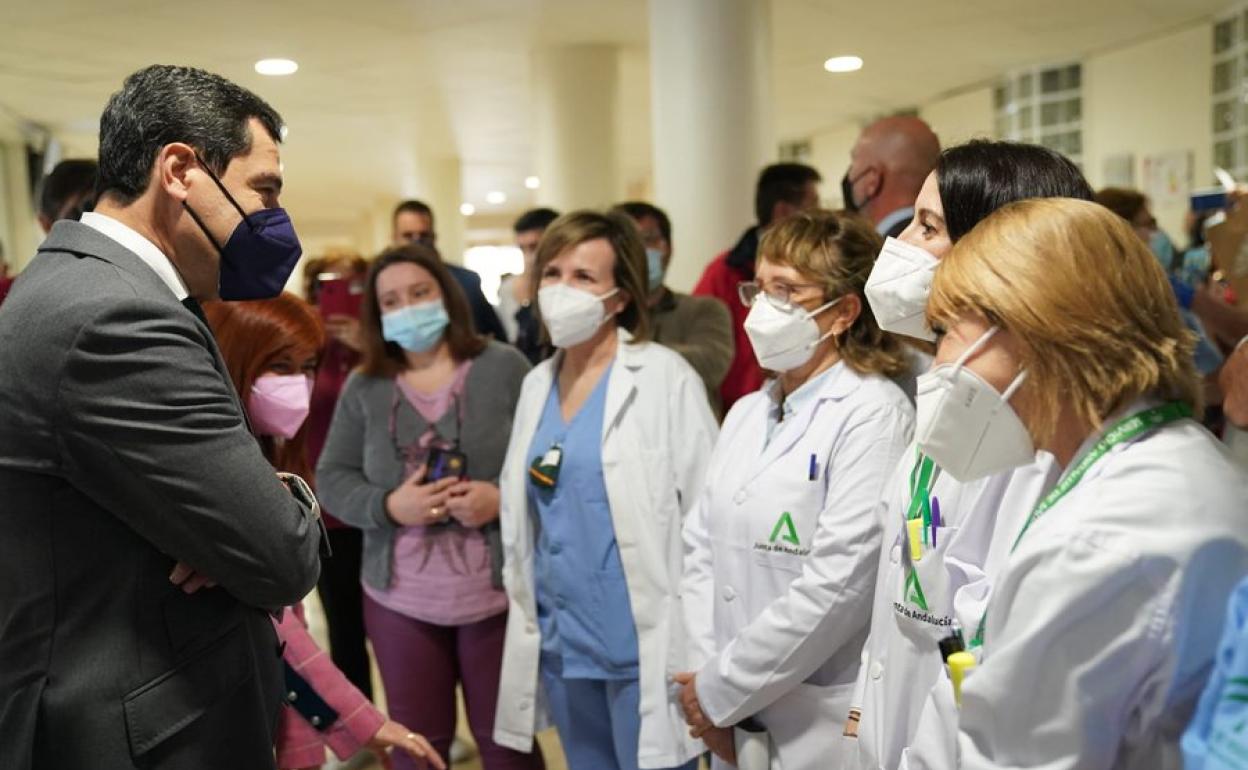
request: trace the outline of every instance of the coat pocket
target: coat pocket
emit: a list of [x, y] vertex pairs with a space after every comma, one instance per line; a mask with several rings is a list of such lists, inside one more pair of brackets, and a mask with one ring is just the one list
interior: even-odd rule
[[254, 674], [246, 626], [240, 623], [234, 629], [206, 648], [168, 671], [123, 696], [123, 708], [132, 757], [138, 759], [201, 717], [219, 700], [246, 682]]

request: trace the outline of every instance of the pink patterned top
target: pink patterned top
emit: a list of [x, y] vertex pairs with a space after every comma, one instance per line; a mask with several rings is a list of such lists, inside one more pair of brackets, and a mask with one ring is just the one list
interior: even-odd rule
[[[506, 594], [492, 586], [489, 547], [480, 530], [467, 529], [453, 522], [447, 524], [401, 528], [395, 538], [391, 581], [387, 590], [377, 589], [365, 582], [362, 587], [370, 598], [390, 610], [424, 622], [446, 626], [468, 625], [502, 613], [507, 609]], [[431, 393], [418, 392], [397, 376], [395, 413], [404, 408], [414, 409], [425, 427], [416, 440], [403, 447], [408, 476], [425, 461], [431, 447], [452, 448], [459, 439], [457, 426], [462, 424], [465, 384], [473, 361], [469, 359], [459, 364], [451, 381], [446, 387]], [[399, 443], [411, 438], [395, 431], [396, 417], [391, 418], [391, 432]], [[452, 409], [460, 413], [455, 420], [443, 420]], [[440, 430], [438, 425], [451, 423]]]
[[305, 624], [302, 605], [294, 605], [282, 614], [282, 619], [274, 623], [280, 641], [284, 643], [283, 659], [339, 714], [338, 720], [325, 732], [317, 731], [295, 708], [288, 706], [281, 711], [276, 743], [277, 764], [280, 769], [319, 767], [325, 760], [325, 746], [331, 748], [339, 759], [345, 759], [356, 753], [370, 741], [386, 721], [386, 717], [357, 689], [345, 677], [313, 639]]

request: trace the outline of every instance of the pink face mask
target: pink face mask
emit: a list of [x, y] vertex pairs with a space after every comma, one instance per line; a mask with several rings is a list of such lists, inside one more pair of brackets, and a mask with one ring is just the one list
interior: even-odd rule
[[248, 398], [248, 415], [254, 430], [257, 434], [281, 437], [287, 439], [293, 438], [309, 415], [313, 378], [303, 374], [287, 375], [266, 374], [256, 379]]

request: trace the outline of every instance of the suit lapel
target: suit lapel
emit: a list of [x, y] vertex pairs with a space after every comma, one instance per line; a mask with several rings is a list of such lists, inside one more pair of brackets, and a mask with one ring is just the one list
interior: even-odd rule
[[114, 265], [136, 281], [145, 298], [169, 303], [176, 312], [189, 313], [201, 334], [203, 346], [210, 353], [217, 371], [227, 386], [246, 423], [246, 413], [208, 323], [196, 301], [191, 299], [198, 311], [177, 299], [162, 279], [139, 257], [116, 241], [91, 227], [73, 220], [63, 220], [56, 223], [39, 249], [39, 253], [69, 253], [84, 258], [98, 259]]

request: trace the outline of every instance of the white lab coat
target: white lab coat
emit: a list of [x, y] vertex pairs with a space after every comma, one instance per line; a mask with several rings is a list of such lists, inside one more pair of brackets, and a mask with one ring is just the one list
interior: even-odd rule
[[[767, 387], [740, 400], [727, 416], [708, 471], [705, 489], [685, 526], [686, 560], [682, 590], [694, 659], [698, 661], [697, 688], [702, 709], [715, 724], [726, 727], [751, 717], [768, 731], [783, 770], [832, 767], [869, 623], [885, 483], [912, 435], [914, 411], [901, 389], [883, 377], [861, 375], [839, 362], [819, 385], [818, 394], [779, 425], [766, 447], [768, 416], [775, 403]], [[811, 457], [815, 457], [815, 479], [810, 479]]]
[[[957, 713], [949, 688], [935, 687], [921, 717], [916, 741], [904, 754], [902, 768], [997, 767], [1180, 769], [1179, 739], [1212, 666], [1226, 601], [1235, 584], [1248, 570], [1248, 532], [1244, 517], [1248, 480], [1216, 440], [1194, 421], [1182, 420], [1115, 448], [1090, 469], [1082, 481], [1030, 528], [1010, 557], [994, 587], [980, 664], [963, 685], [963, 708]], [[1132, 414], [1156, 403], [1140, 401], [1122, 414]], [[1096, 434], [1084, 445], [1076, 459], [1101, 437]]]
[[993, 581], [1004, 564], [1014, 537], [1031, 510], [1056, 481], [1059, 471], [1052, 455], [1041, 451], [1033, 464], [964, 484], [939, 471], [930, 491], [939, 506], [941, 521], [934, 548], [925, 548], [921, 559], [914, 564], [927, 606], [926, 613], [906, 594], [909, 548], [904, 522], [911, 499], [910, 482], [918, 450], [913, 445], [902, 458], [890, 483], [871, 628], [855, 690], [853, 707], [861, 711], [857, 739], [848, 740], [846, 767], [861, 770], [894, 769], [914, 736], [926, 695], [942, 677], [943, 667], [936, 644], [951, 633], [956, 621], [969, 641], [985, 609]]
[[[675, 767], [697, 756], [702, 745], [689, 737], [671, 675], [688, 669], [684, 656], [686, 644], [680, 613], [679, 586], [682, 560], [681, 529], [684, 514], [697, 498], [717, 432], [716, 422], [707, 402], [705, 388], [695, 371], [677, 354], [654, 343], [629, 344], [631, 336], [621, 328], [618, 354], [609, 374], [603, 423], [602, 460], [606, 491], [638, 637], [640, 705], [639, 765], [644, 768]], [[535, 599], [534, 552], [536, 540], [535, 512], [529, 510], [527, 491], [530, 445], [554, 379], [558, 357], [533, 368], [523, 384], [500, 482], [504, 575], [509, 607], [494, 736], [496, 743], [521, 751], [531, 751], [534, 733], [549, 724], [539, 682], [540, 635]]]

